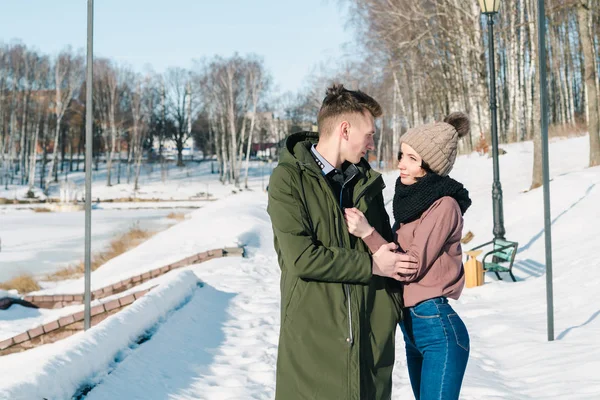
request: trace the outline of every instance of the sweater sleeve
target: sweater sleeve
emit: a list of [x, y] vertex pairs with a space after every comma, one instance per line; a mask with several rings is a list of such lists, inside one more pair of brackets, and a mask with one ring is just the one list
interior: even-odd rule
[[371, 234], [364, 238], [363, 239], [363, 240], [368, 247], [372, 254], [379, 250], [379, 248], [383, 245], [388, 244], [388, 241], [385, 240], [378, 231], [374, 229]]
[[414, 237], [410, 247], [405, 251], [417, 260], [417, 269], [415, 273], [403, 277], [402, 281], [407, 282], [419, 281], [427, 273], [438, 258], [448, 239], [456, 230], [462, 226], [462, 215], [457, 202], [453, 199], [449, 197], [445, 197], [433, 204], [414, 231]]
[[274, 232], [276, 248], [288, 272], [300, 278], [317, 281], [347, 283], [368, 283], [372, 277], [372, 259], [369, 253], [361, 251], [339, 247], [326, 247], [317, 238], [313, 237], [304, 204], [298, 192], [292, 184], [293, 178], [284, 168], [278, 167], [273, 172], [270, 179], [268, 194], [269, 198], [267, 211], [270, 216]]

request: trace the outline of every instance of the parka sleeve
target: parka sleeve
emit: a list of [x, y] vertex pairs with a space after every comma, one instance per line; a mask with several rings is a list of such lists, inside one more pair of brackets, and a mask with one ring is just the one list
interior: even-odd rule
[[338, 247], [325, 247], [318, 239], [313, 237], [307, 213], [294, 178], [285, 168], [280, 166], [275, 168], [269, 182], [267, 211], [271, 218], [276, 246], [287, 272], [303, 279], [326, 282], [351, 283], [368, 283], [372, 276], [372, 260], [370, 255], [366, 252]]

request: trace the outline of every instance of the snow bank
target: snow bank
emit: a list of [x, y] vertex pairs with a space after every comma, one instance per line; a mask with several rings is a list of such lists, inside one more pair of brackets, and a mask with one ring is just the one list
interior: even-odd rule
[[[181, 271], [124, 310], [108, 318], [84, 334], [78, 334], [59, 343], [39, 347], [27, 352], [29, 357], [20, 357], [17, 361], [30, 364], [25, 368], [16, 365], [11, 369], [15, 376], [10, 376], [11, 371], [5, 371], [0, 382], [0, 399], [14, 400], [49, 399], [61, 399], [70, 398], [80, 389], [90, 387], [101, 381], [105, 375], [109, 373], [114, 365], [127, 356], [131, 349], [136, 347], [140, 338], [153, 332], [159, 323], [163, 321], [172, 310], [186, 303], [198, 286], [198, 279], [192, 271]], [[42, 353], [55, 350], [55, 354], [36, 364], [36, 360], [43, 359]], [[11, 362], [12, 356], [6, 356], [2, 358], [2, 364]]]

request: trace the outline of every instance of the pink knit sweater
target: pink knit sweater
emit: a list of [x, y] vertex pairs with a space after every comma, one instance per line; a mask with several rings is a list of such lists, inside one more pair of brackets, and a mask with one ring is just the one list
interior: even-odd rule
[[[458, 299], [464, 286], [464, 270], [462, 262], [462, 251], [460, 241], [462, 236], [463, 220], [461, 212], [457, 202], [452, 197], [443, 197], [438, 200], [416, 220], [405, 224], [401, 224], [397, 232], [397, 242], [402, 250], [416, 259], [418, 267], [416, 273], [403, 277], [404, 287], [404, 299], [405, 307], [411, 307], [425, 300], [440, 296], [444, 296], [454, 299]], [[371, 235], [363, 239], [373, 254], [387, 242], [378, 232], [374, 231]]]

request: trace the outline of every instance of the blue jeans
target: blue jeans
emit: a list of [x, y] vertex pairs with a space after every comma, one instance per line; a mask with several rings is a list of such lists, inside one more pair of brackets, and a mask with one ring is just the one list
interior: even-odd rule
[[445, 297], [437, 297], [420, 303], [415, 306], [405, 309], [404, 317], [400, 324], [406, 345], [407, 362], [412, 389], [416, 400], [454, 400], [459, 398], [460, 390], [469, 355], [470, 342], [468, 332], [462, 320], [449, 304]]

